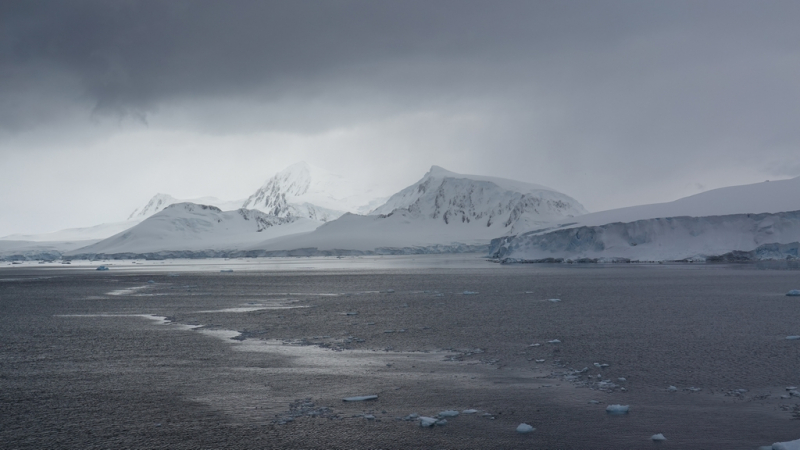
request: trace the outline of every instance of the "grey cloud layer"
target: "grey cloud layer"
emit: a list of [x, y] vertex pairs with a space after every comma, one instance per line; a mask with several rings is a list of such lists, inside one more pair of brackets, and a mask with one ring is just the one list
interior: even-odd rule
[[[703, 99], [715, 102], [739, 89], [725, 109], [750, 104], [794, 108], [785, 94], [796, 95], [791, 76], [797, 74], [796, 62], [798, 35], [792, 22], [800, 11], [797, 2], [656, 2], [406, 1], [399, 2], [303, 1], [119, 1], [8, 2], [2, 6], [3, 28], [0, 95], [15, 100], [16, 114], [4, 109], [2, 126], [19, 128], [56, 119], [58, 109], [44, 108], [36, 93], [54, 91], [47, 96], [53, 101], [90, 106], [94, 114], [133, 114], [145, 117], [160, 106], [185, 99], [239, 97], [264, 103], [295, 100], [348, 101], [372, 106], [373, 98], [408, 109], [435, 99], [443, 103], [471, 95], [509, 101], [522, 95], [551, 107], [569, 107], [575, 102], [590, 106], [577, 108], [580, 114], [597, 114], [598, 102], [612, 102], [603, 108], [623, 111], [642, 97], [653, 97], [653, 108], [669, 116], [676, 109], [692, 108], [713, 123], [716, 110], [704, 112]], [[681, 79], [689, 69], [698, 72], [688, 87]], [[752, 64], [743, 77], [732, 63]], [[774, 69], [782, 64], [788, 73], [781, 75]], [[533, 85], [535, 92], [516, 92]], [[668, 92], [669, 96], [659, 95], [653, 88]]]

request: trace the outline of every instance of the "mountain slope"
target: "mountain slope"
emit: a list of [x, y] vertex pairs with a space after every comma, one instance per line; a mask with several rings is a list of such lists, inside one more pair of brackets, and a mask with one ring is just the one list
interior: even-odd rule
[[171, 205], [128, 230], [96, 243], [70, 252], [68, 256], [95, 254], [138, 254], [150, 252], [178, 251], [225, 250], [245, 247], [261, 241], [283, 235], [310, 231], [317, 227], [318, 223], [303, 218], [283, 218], [267, 215], [259, 211], [242, 209], [224, 212], [215, 207], [190, 203], [180, 203]]
[[303, 217], [322, 222], [326, 222], [337, 218], [346, 212], [365, 212], [366, 205], [374, 204], [377, 194], [372, 190], [362, 188], [353, 181], [319, 168], [313, 167], [303, 161], [290, 166], [272, 177], [242, 204], [243, 208], [260, 210], [270, 215], [281, 217]]
[[146, 205], [133, 211], [127, 220], [136, 220], [140, 221], [161, 211], [173, 204], [181, 203], [185, 202], [199, 204], [214, 206], [224, 211], [236, 210], [242, 207], [243, 200], [229, 201], [222, 200], [215, 197], [205, 197], [183, 200], [177, 199], [167, 194], [159, 193], [152, 197]]
[[511, 233], [517, 229], [526, 229], [534, 225], [583, 213], [585, 209], [571, 197], [541, 186], [503, 179], [456, 174], [434, 166], [419, 182], [397, 193], [368, 216], [348, 214], [321, 226], [312, 233], [273, 240], [258, 248], [272, 250], [286, 250], [315, 247], [321, 250], [341, 249], [367, 251], [380, 248], [431, 247], [456, 244], [486, 245], [494, 238]]
[[536, 224], [548, 223], [554, 220], [586, 214], [585, 208], [574, 199], [564, 194], [543, 186], [499, 178], [454, 173], [433, 165], [429, 172], [418, 182], [394, 195], [384, 204], [370, 213], [388, 215], [398, 210], [404, 210], [416, 216], [440, 220], [447, 224], [460, 221], [464, 223], [476, 222], [488, 228], [493, 228], [496, 235], [524, 231]]

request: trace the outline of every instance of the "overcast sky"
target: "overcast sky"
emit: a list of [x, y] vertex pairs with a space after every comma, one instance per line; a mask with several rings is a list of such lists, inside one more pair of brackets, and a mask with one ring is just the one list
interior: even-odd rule
[[109, 1], [0, 1], [0, 234], [44, 232], [122, 220], [159, 191], [180, 198], [214, 196], [230, 200], [247, 197], [275, 172], [299, 160], [384, 188], [387, 195], [417, 181], [435, 163], [452, 171], [504, 177], [547, 185], [576, 198], [592, 211], [675, 199], [711, 188], [800, 176], [800, 1], [532, 1], [308, 1]]

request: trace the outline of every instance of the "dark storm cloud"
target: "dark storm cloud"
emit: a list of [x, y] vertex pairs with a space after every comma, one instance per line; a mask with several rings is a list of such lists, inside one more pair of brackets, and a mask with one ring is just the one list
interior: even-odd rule
[[[794, 13], [775, 3], [692, 2], [434, 1], [375, 2], [327, 1], [99, 1], [6, 2], [2, 7], [2, 96], [16, 100], [4, 104], [3, 127], [25, 127], [31, 122], [52, 120], [57, 113], [36, 93], [48, 92], [52, 103], [86, 104], [96, 113], [146, 115], [161, 104], [182, 98], [244, 96], [256, 95], [264, 101], [295, 96], [310, 98], [336, 93], [331, 79], [382, 95], [416, 101], [437, 97], [508, 94], [507, 89], [526, 81], [569, 96], [570, 91], [592, 94], [592, 87], [617, 89], [607, 78], [635, 78], [656, 69], [669, 69], [742, 52], [743, 57], [765, 49], [793, 48], [799, 34], [792, 32]], [[657, 54], [636, 54], [637, 39], [645, 47], [659, 32], [676, 34]], [[632, 46], [630, 56], [620, 46]]]
[[765, 170], [786, 172], [800, 142], [800, 86], [800, 28], [794, 23], [800, 15], [800, 3], [771, 1], [394, 1], [99, 1], [6, 2], [2, 4], [0, 52], [0, 129], [20, 131], [78, 118], [132, 118], [146, 123], [156, 117], [168, 125], [216, 134], [274, 130], [308, 133], [421, 110], [445, 115], [472, 114], [484, 120], [473, 160], [494, 160], [498, 154], [485, 148], [503, 148], [504, 155], [532, 165], [546, 159], [552, 167], [565, 171], [599, 170], [615, 178], [629, 166], [627, 176], [646, 178], [683, 171], [688, 164], [752, 164], [759, 153]]

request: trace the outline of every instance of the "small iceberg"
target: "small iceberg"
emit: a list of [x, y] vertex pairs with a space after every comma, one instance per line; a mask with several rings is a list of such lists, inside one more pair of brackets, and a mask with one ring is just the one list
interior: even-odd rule
[[467, 409], [462, 411], [462, 414], [474, 414], [478, 412], [478, 410], [474, 409]]
[[547, 342], [551, 344], [557, 344], [562, 342], [558, 339], [554, 339]]
[[443, 418], [444, 417], [457, 417], [459, 414], [459, 412], [454, 410], [447, 410], [439, 413], [438, 413], [437, 417]]
[[357, 396], [344, 398], [343, 401], [348, 402], [354, 402], [365, 401], [374, 400], [378, 398], [378, 396], [376, 395], [366, 395], [364, 396]]
[[[773, 450], [800, 450], [800, 439], [797, 440], [784, 442], [774, 443], [771, 448]], [[771, 447], [766, 447], [769, 448]]]
[[785, 295], [788, 296], [800, 296], [800, 290], [791, 290]]
[[800, 340], [800, 336], [796, 335], [792, 335], [785, 338], [788, 340]]
[[610, 414], [617, 415], [621, 415], [628, 414], [629, 410], [629, 405], [623, 405], [615, 404], [613, 405], [608, 405], [606, 409], [606, 412]]
[[561, 299], [553, 298], [552, 299], [548, 299], [549, 302], [554, 302], [552, 303], [561, 302]]
[[678, 390], [679, 389], [675, 386], [669, 386], [666, 390], [670, 392], [677, 392]]
[[652, 436], [651, 435], [651, 440], [655, 442], [665, 441], [667, 440], [662, 433], [659, 433]]
[[107, 266], [103, 265], [101, 265], [96, 268], [97, 271], [106, 271], [110, 269]]
[[531, 432], [535, 431], [535, 428], [530, 425], [525, 423], [520, 423], [516, 429], [517, 432], [523, 434], [531, 433]]
[[436, 418], [421, 416], [419, 418], [419, 423], [420, 427], [430, 427], [434, 426], [437, 422], [438, 421]]

